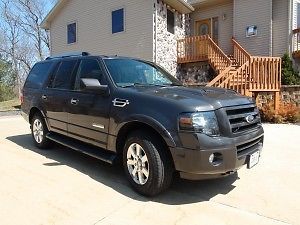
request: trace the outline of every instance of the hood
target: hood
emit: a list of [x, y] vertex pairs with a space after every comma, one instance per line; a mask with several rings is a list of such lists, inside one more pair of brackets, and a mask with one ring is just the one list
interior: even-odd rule
[[171, 101], [180, 105], [185, 106], [194, 111], [200, 111], [215, 110], [224, 107], [232, 106], [249, 104], [253, 104], [253, 99], [241, 95], [232, 90], [220, 88], [203, 87], [199, 88], [177, 87], [147, 87], [139, 86], [131, 88], [133, 90], [154, 97]]

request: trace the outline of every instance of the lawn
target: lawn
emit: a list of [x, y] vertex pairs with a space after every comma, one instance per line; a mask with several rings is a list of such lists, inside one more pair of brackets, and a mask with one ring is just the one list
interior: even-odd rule
[[3, 111], [12, 111], [20, 109], [20, 100], [17, 98], [12, 100], [1, 102], [0, 103], [0, 112]]

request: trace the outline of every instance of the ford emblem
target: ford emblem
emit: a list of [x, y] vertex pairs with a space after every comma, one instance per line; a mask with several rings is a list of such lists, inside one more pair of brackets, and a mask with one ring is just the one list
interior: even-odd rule
[[250, 115], [245, 118], [246, 120], [246, 122], [250, 124], [254, 122], [255, 118], [253, 115]]

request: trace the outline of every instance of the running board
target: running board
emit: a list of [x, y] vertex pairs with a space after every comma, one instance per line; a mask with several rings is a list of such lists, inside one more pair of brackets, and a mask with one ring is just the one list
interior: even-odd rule
[[50, 140], [51, 140], [57, 143], [70, 148], [74, 150], [106, 162], [110, 164], [114, 164], [116, 160], [117, 155], [113, 153], [106, 152], [106, 151], [96, 147], [80, 141], [61, 135], [54, 133], [48, 133], [46, 137]]

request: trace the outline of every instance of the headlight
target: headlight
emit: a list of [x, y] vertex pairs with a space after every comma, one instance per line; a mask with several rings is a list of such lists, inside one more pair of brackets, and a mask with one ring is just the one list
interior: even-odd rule
[[179, 120], [179, 129], [183, 131], [190, 131], [202, 133], [206, 134], [210, 136], [218, 136], [220, 135], [219, 128], [217, 120], [215, 113], [211, 111], [212, 112], [205, 112], [189, 113], [180, 115]]

